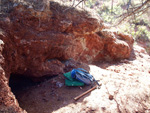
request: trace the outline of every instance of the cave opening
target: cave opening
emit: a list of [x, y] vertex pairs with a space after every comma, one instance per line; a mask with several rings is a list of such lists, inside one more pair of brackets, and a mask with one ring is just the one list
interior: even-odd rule
[[10, 87], [12, 92], [16, 95], [17, 93], [22, 91], [23, 90], [24, 90], [33, 86], [36, 86], [40, 84], [41, 83], [53, 78], [57, 77], [59, 75], [47, 76], [49, 75], [44, 75], [44, 76], [39, 78], [29, 77], [26, 76], [21, 74], [12, 73], [10, 74], [9, 85]]
[[[26, 77], [26, 76], [21, 74], [11, 73], [10, 76], [9, 83], [9, 87], [10, 87], [12, 92], [15, 96], [16, 100], [17, 100], [20, 107], [24, 110], [25, 110], [30, 113], [32, 109], [35, 110], [36, 110], [36, 108], [35, 104], [37, 100], [37, 98], [40, 98], [41, 100], [37, 102], [43, 103], [41, 104], [44, 105], [46, 104], [41, 102], [48, 102], [48, 101], [47, 97], [46, 100], [44, 95], [43, 97], [44, 94], [49, 94], [49, 90], [50, 91], [50, 95], [48, 96], [50, 96], [54, 93], [54, 89], [52, 88], [56, 85], [52, 86], [54, 85], [48, 86], [52, 83], [50, 82], [46, 82], [50, 80], [51, 80], [56, 77], [57, 77], [56, 75], [51, 77], [51, 75], [49, 78], [49, 76], [37, 78], [30, 77]], [[46, 87], [42, 87], [41, 83], [47, 83], [47, 86]], [[51, 97], [48, 97], [48, 99], [49, 98]], [[49, 89], [46, 89], [47, 88]], [[42, 96], [41, 95], [42, 93]]]
[[31, 79], [31, 78], [24, 76], [20, 74], [11, 73], [10, 75], [9, 84], [10, 87], [13, 93], [15, 94], [19, 91], [23, 90], [32, 86], [34, 86], [40, 83], [38, 82], [36, 82]]

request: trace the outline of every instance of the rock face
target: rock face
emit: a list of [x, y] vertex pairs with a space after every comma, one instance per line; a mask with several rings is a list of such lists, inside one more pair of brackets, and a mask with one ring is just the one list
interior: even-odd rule
[[10, 87], [8, 85], [8, 81], [9, 81], [7, 77], [6, 79], [5, 73], [2, 67], [1, 67], [4, 63], [4, 61], [3, 63], [4, 59], [2, 55], [2, 52], [4, 44], [2, 40], [0, 40], [0, 55], [1, 53], [0, 60], [0, 66], [1, 64], [0, 68], [0, 112], [3, 113], [19, 113], [23, 112], [21, 113], [27, 113], [20, 108], [18, 103], [15, 97], [11, 91]]
[[125, 35], [121, 33], [113, 32], [106, 30], [102, 20], [96, 19], [86, 12], [76, 10], [72, 9], [64, 10], [68, 7], [61, 6], [57, 3], [51, 1], [50, 7], [51, 5], [51, 10], [44, 12], [36, 11], [36, 10], [19, 5], [13, 9], [12, 13], [10, 14], [10, 18], [6, 18], [4, 24], [1, 23], [2, 28], [4, 33], [0, 37], [4, 42], [4, 50], [3, 54], [5, 58], [5, 69], [8, 73], [17, 73], [24, 74], [28, 76], [40, 77], [51, 73], [51, 75], [57, 74], [59, 73], [52, 73], [55, 71], [50, 67], [53, 66], [57, 68], [57, 72], [62, 73], [63, 71], [63, 66], [62, 61], [65, 61], [69, 59], [73, 59], [77, 61], [87, 62], [89, 63], [95, 61], [102, 60], [100, 59], [111, 60], [129, 58], [132, 47], [133, 42], [133, 38], [131, 36]]
[[[74, 61], [89, 63], [95, 61], [104, 60], [115, 60], [129, 58], [133, 43], [133, 39], [131, 36], [120, 33], [108, 31], [104, 25], [103, 21], [91, 16], [88, 12], [76, 10], [71, 8], [66, 11], [67, 7], [61, 6], [57, 3], [51, 2], [50, 6], [50, 10], [43, 11], [43, 12], [35, 10], [31, 8], [26, 7], [22, 5], [19, 5], [14, 8], [10, 14], [11, 15], [0, 22], [1, 30], [0, 34], [0, 38], [4, 43], [4, 49], [1, 57], [1, 61], [3, 64], [1, 73], [1, 77], [0, 81], [1, 85], [1, 88], [6, 88], [7, 95], [8, 97], [1, 96], [0, 103], [7, 105], [3, 102], [3, 98], [8, 100], [12, 103], [8, 103], [11, 110], [13, 105], [17, 106], [15, 109], [19, 111], [18, 105], [12, 93], [11, 93], [7, 83], [4, 82], [3, 78], [7, 79], [4, 81], [8, 82], [11, 73], [19, 74], [31, 77], [37, 77], [58, 75], [64, 72], [66, 66], [65, 62], [70, 59], [74, 59]], [[3, 90], [0, 90], [3, 96]], [[10, 99], [8, 95], [12, 96]], [[3, 56], [5, 59], [4, 61]]]

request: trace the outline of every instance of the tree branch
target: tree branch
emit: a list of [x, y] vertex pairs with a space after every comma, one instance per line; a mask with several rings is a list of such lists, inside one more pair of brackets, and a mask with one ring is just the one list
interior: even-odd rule
[[[136, 8], [131, 12], [125, 13], [119, 16], [120, 17], [124, 17], [117, 23], [118, 24], [114, 26], [116, 26], [120, 24], [126, 19], [134, 14], [136, 14], [142, 11], [141, 9], [148, 3], [150, 2], [150, 0], [146, 0], [142, 5]], [[145, 8], [144, 7], [144, 9], [145, 9]]]
[[76, 7], [82, 2], [86, 0], [82, 0], [74, 7]]

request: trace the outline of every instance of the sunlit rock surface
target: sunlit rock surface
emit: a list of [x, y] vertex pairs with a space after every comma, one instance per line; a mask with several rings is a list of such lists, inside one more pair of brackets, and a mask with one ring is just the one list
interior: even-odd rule
[[23, 5], [16, 5], [11, 11], [9, 16], [0, 21], [0, 38], [2, 41], [0, 58], [1, 68], [1, 76], [0, 80], [1, 88], [0, 92], [1, 98], [0, 110], [3, 112], [24, 112], [19, 106], [8, 85], [10, 74], [16, 74], [29, 77], [35, 78], [39, 78], [45, 76], [63, 75], [61, 74], [70, 69], [67, 68], [67, 62], [70, 61], [75, 62], [76, 66], [70, 67], [68, 68], [83, 67], [89, 68], [86, 64], [78, 64], [79, 62], [90, 63], [97, 61], [105, 60], [110, 61], [119, 60], [129, 58], [132, 49], [133, 43], [133, 39], [131, 36], [120, 33], [114, 32], [107, 30], [102, 20], [97, 17], [94, 17], [89, 13], [85, 11], [81, 11], [71, 8], [65, 10], [69, 7], [61, 6], [55, 2], [50, 2], [50, 9], [42, 11], [36, 10], [35, 11], [32, 7], [28, 7]]

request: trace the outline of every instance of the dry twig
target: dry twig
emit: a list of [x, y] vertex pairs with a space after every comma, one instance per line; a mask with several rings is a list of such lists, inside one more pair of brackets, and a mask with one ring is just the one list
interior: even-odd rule
[[126, 19], [131, 16], [137, 14], [141, 12], [144, 13], [150, 6], [148, 6], [145, 8], [144, 8], [150, 1], [150, 0], [147, 0], [143, 3], [141, 3], [143, 4], [135, 8], [131, 8], [132, 10], [133, 11], [129, 11], [129, 8], [127, 12], [119, 16], [119, 17], [123, 17], [122, 18], [115, 26], [116, 26], [120, 24]]

